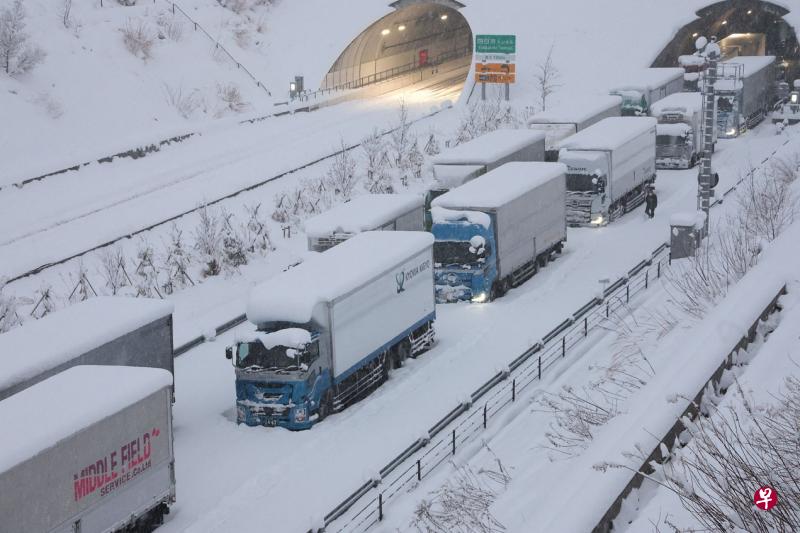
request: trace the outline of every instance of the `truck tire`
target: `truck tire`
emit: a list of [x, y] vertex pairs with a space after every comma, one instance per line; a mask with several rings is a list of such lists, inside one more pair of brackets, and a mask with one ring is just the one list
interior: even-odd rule
[[324, 420], [327, 416], [333, 412], [333, 393], [331, 390], [327, 390], [323, 396], [320, 401], [320, 405], [318, 411], [318, 421]]
[[395, 346], [393, 350], [394, 356], [394, 368], [398, 368], [402, 367], [406, 359], [411, 356], [412, 348], [411, 342], [409, 339], [405, 339]]

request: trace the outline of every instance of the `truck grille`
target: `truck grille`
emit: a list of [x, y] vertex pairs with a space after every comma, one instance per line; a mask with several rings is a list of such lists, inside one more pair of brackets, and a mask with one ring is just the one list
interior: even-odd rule
[[568, 192], [566, 203], [566, 216], [568, 224], [572, 226], [587, 225], [591, 223], [591, 215], [592, 197], [583, 193], [578, 193]]

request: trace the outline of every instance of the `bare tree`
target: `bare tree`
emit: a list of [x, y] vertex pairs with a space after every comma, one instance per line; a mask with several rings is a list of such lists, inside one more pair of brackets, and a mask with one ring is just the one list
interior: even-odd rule
[[393, 192], [391, 177], [388, 171], [385, 155], [385, 144], [382, 136], [376, 128], [372, 132], [362, 139], [361, 146], [366, 162], [366, 171], [365, 188], [371, 193], [376, 194]]
[[18, 312], [18, 302], [16, 297], [5, 293], [6, 282], [6, 278], [0, 278], [0, 334], [8, 331], [21, 324], [22, 320]]
[[404, 100], [403, 100], [398, 111], [398, 122], [390, 135], [391, 145], [393, 150], [394, 160], [394, 165], [402, 171], [407, 169], [407, 158], [411, 143], [411, 124], [409, 120], [408, 108]]
[[28, 43], [29, 36], [25, 31], [25, 11], [21, 0], [14, 0], [11, 6], [0, 11], [0, 64], [7, 74], [19, 74], [27, 72], [33, 68], [45, 58], [45, 52], [39, 47]]
[[261, 213], [261, 203], [245, 205], [244, 207], [248, 217], [246, 225], [246, 240], [248, 252], [253, 253], [257, 252], [263, 255], [270, 251], [274, 250], [266, 220]]
[[155, 38], [155, 34], [147, 23], [140, 19], [130, 19], [129, 17], [121, 30], [123, 37], [123, 43], [130, 53], [146, 61], [151, 57], [151, 51]]
[[71, 12], [72, 0], [63, 0], [62, 11], [62, 21], [65, 28], [69, 28], [71, 25], [70, 14]]
[[346, 146], [343, 139], [340, 139], [340, 152], [333, 157], [333, 161], [326, 174], [326, 182], [332, 192], [346, 201], [350, 199], [357, 183], [357, 178], [355, 173], [356, 167], [356, 163]]
[[550, 48], [546, 57], [545, 61], [537, 66], [537, 70], [534, 76], [539, 94], [542, 111], [546, 110], [547, 101], [548, 97], [552, 94], [561, 86], [559, 82], [560, 78], [560, 74], [559, 70], [555, 65], [553, 58], [554, 43]]
[[125, 258], [121, 247], [108, 247], [103, 249], [99, 252], [100, 266], [100, 273], [106, 282], [106, 286], [110, 289], [112, 295], [116, 295], [122, 287], [126, 286], [131, 281], [127, 279], [127, 274], [125, 270]]
[[206, 277], [220, 274], [223, 236], [222, 231], [222, 222], [218, 215], [204, 205], [198, 211], [200, 221], [194, 232], [195, 241], [194, 246], [195, 250], [199, 253], [202, 261], [205, 265], [203, 273]]

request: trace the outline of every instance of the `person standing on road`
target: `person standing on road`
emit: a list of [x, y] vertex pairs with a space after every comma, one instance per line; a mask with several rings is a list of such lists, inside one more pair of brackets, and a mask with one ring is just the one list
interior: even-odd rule
[[645, 212], [649, 218], [653, 219], [655, 210], [657, 206], [657, 195], [656, 195], [653, 187], [648, 187], [648, 189], [645, 197], [645, 201], [646, 207]]

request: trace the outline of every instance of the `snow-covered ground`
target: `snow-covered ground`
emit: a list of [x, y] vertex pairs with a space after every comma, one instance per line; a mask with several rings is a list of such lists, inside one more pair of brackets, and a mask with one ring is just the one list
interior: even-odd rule
[[[364, 400], [307, 432], [293, 433], [280, 429], [237, 427], [233, 421], [234, 375], [224, 355], [224, 346], [232, 341], [235, 331], [199, 347], [176, 360], [176, 447], [179, 500], [164, 531], [209, 531], [247, 529], [275, 520], [286, 531], [303, 531], [367, 479], [459, 401], [597, 292], [600, 278], [615, 279], [667, 238], [669, 217], [673, 212], [691, 210], [695, 206], [696, 170], [660, 172], [657, 182], [660, 202], [654, 221], [645, 220], [641, 209], [602, 229], [570, 229], [565, 254], [524, 285], [492, 304], [438, 306], [437, 346], [393, 375], [390, 381]], [[723, 191], [739, 178], [739, 168], [762, 159], [783, 142], [767, 125], [740, 139], [721, 143], [717, 154]]]

